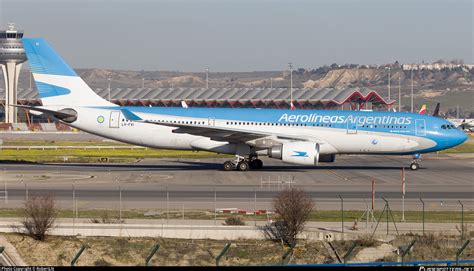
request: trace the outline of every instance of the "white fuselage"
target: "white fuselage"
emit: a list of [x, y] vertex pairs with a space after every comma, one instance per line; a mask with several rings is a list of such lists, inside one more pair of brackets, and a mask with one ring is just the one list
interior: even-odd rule
[[[211, 118], [199, 118], [143, 113], [139, 116], [145, 119], [173, 123], [196, 123], [197, 125], [219, 127], [231, 127], [243, 130], [264, 132], [270, 130], [280, 134], [305, 136], [327, 142], [321, 145], [320, 154], [349, 154], [372, 153], [384, 154], [414, 152], [435, 146], [435, 142], [426, 138], [409, 135], [403, 135], [380, 132], [359, 130], [355, 132], [342, 128], [333, 128], [306, 126], [293, 126], [263, 125], [255, 123], [237, 122], [230, 124], [231, 120]], [[116, 110], [81, 107], [74, 108], [78, 113], [78, 119], [70, 125], [84, 131], [119, 141], [142, 146], [163, 149], [192, 150], [206, 150], [224, 153], [235, 153], [235, 147], [219, 148], [230, 144], [226, 142], [212, 140], [208, 137], [186, 134], [172, 133], [177, 128], [173, 127], [130, 121], [121, 114], [120, 110]], [[103, 121], [99, 122], [96, 116], [103, 116]]]

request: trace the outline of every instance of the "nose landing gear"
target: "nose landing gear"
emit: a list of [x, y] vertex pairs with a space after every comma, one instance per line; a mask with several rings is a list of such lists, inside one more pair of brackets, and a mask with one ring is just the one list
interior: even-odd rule
[[252, 156], [248, 158], [246, 158], [242, 156], [236, 155], [236, 159], [233, 161], [228, 161], [224, 162], [223, 167], [224, 171], [238, 170], [241, 171], [247, 171], [250, 169], [261, 169], [263, 166], [263, 162], [255, 156]]
[[419, 164], [417, 162], [413, 161], [410, 165], [410, 169], [414, 171], [414, 170], [418, 170], [419, 168]]
[[414, 171], [419, 169], [420, 168], [419, 161], [421, 161], [421, 154], [417, 154], [413, 155], [413, 160], [411, 164], [410, 165], [410, 169]]

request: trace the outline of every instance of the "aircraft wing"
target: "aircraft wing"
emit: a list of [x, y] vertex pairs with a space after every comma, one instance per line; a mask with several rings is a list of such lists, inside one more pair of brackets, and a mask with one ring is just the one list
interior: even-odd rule
[[318, 138], [310, 136], [285, 134], [275, 133], [270, 131], [266, 132], [256, 131], [251, 131], [237, 128], [213, 126], [206, 126], [195, 124], [172, 123], [155, 121], [144, 120], [128, 110], [122, 110], [123, 115], [129, 120], [138, 122], [147, 123], [165, 126], [174, 127], [173, 133], [183, 133], [200, 136], [208, 137], [213, 140], [234, 143], [247, 143], [254, 140], [266, 138], [277, 141], [310, 141], [320, 143], [324, 143]]

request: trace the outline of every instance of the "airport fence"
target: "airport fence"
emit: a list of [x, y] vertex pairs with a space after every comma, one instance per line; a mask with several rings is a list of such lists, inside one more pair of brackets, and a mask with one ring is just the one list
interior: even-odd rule
[[[336, 265], [384, 265], [370, 262], [354, 263], [356, 254], [360, 252], [364, 238], [398, 238], [392, 245], [397, 248], [398, 263], [386, 258], [386, 265], [397, 265], [405, 261], [407, 265], [415, 264], [417, 260], [442, 259], [435, 255], [429, 257], [417, 250], [430, 244], [448, 247], [449, 260], [430, 263], [444, 265], [455, 265], [454, 257], [458, 258], [460, 263], [470, 263], [462, 259], [472, 257], [472, 248], [469, 242], [473, 237], [473, 220], [472, 201], [463, 201], [409, 197], [405, 199], [406, 208], [403, 213], [401, 199], [378, 197], [371, 198], [369, 193], [366, 198], [357, 198], [353, 196], [341, 196], [335, 199], [323, 199], [313, 196], [316, 208], [305, 229], [309, 232], [321, 232], [325, 233], [320, 240], [328, 244], [325, 249], [333, 253], [332, 259]], [[167, 237], [162, 231], [191, 230], [201, 231], [205, 225], [208, 236], [215, 235], [227, 227], [234, 232], [239, 226], [224, 226], [227, 217], [242, 217], [246, 225], [246, 229], [257, 231], [259, 226], [274, 221], [276, 217], [271, 208], [273, 195], [294, 184], [285, 179], [285, 183], [248, 187], [245, 200], [241, 197], [232, 199], [233, 191], [221, 187], [202, 187], [199, 196], [193, 197], [193, 191], [184, 191], [174, 187], [163, 187], [152, 192], [153, 196], [146, 195], [142, 198], [136, 196], [133, 184], [117, 182], [116, 191], [104, 190], [100, 183], [92, 185], [79, 184], [65, 185], [56, 196], [58, 205], [64, 218], [72, 218], [74, 223], [60, 226], [57, 230], [71, 231], [75, 234], [87, 228], [87, 224], [102, 225], [106, 231], [120, 230], [122, 236], [128, 236], [127, 227], [138, 228], [137, 221], [142, 224], [151, 223], [162, 230], [155, 231], [154, 237]], [[26, 182], [23, 188], [8, 192], [10, 186], [0, 184], [9, 198], [0, 201], [0, 207], [16, 206], [33, 194], [48, 192], [35, 187], [30, 187]], [[280, 265], [300, 263], [296, 255], [302, 251], [297, 247], [283, 251], [280, 260], [265, 264]], [[225, 255], [236, 248], [222, 245], [222, 253], [216, 254], [216, 265], [232, 265]], [[145, 264], [151, 265], [159, 261], [159, 252], [166, 248], [157, 244], [151, 249]], [[378, 251], [366, 252], [368, 258], [378, 258]], [[434, 233], [443, 237], [432, 242], [431, 237]], [[80, 263], [80, 252], [72, 264]], [[241, 239], [237, 238], [231, 242], [239, 243]], [[81, 253], [87, 253], [86, 247]]]
[[[232, 198], [236, 194], [228, 189], [215, 187], [210, 189], [206, 187], [193, 191], [181, 190], [175, 187], [156, 188], [142, 197], [138, 195], [133, 184], [125, 184], [117, 182], [116, 191], [103, 190], [100, 183], [95, 185], [87, 184], [57, 185], [62, 187], [56, 197], [63, 218], [71, 218], [79, 222], [109, 223], [128, 220], [163, 221], [167, 224], [224, 225], [228, 217], [240, 217], [246, 225], [257, 226], [274, 221], [277, 217], [272, 211], [272, 197], [286, 187], [291, 187], [291, 180], [282, 180], [282, 183], [269, 185], [262, 182], [262, 186], [248, 187], [244, 197]], [[313, 198], [316, 207], [310, 218], [308, 227], [319, 228], [323, 226], [331, 230], [342, 233], [398, 234], [441, 232], [445, 234], [454, 235], [464, 239], [472, 235], [473, 221], [473, 201], [430, 199], [410, 197], [405, 199], [370, 197], [365, 198], [345, 197], [339, 195], [338, 199], [319, 199], [316, 194]], [[9, 190], [6, 180], [0, 187], [0, 208], [8, 208], [22, 206], [22, 202], [32, 194], [50, 193], [37, 187], [31, 187], [25, 182], [23, 189]]]

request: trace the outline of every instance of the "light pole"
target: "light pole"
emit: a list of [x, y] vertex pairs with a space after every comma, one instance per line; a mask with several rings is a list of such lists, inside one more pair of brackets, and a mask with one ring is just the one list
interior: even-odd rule
[[206, 89], [209, 89], [209, 68], [206, 68]]
[[142, 78], [142, 89], [144, 89], [144, 80], [146, 79]]
[[112, 78], [108, 77], [108, 100], [110, 103], [111, 99], [111, 79]]
[[414, 87], [413, 70], [413, 66], [411, 69], [411, 111], [413, 114], [414, 110]]
[[167, 209], [166, 214], [167, 226], [169, 223], [169, 194], [168, 187], [166, 187], [166, 193]]
[[425, 204], [421, 197], [420, 196], [420, 200], [422, 204], [422, 223], [423, 237], [425, 234]]
[[288, 63], [290, 70], [290, 109], [293, 109], [293, 82], [292, 77], [293, 65], [290, 61], [290, 63]]
[[399, 74], [398, 83], [398, 111], [401, 112], [401, 77]]
[[271, 76], [270, 81], [270, 89], [273, 89], [273, 79]]
[[76, 207], [75, 190], [75, 182], [73, 182], [72, 187], [72, 203], [73, 207], [72, 205], [73, 217], [73, 234], [75, 234], [75, 227], [76, 211]]
[[464, 208], [463, 204], [459, 199], [458, 202], [461, 206], [461, 240], [464, 240]]
[[217, 192], [215, 186], [214, 188], [214, 223], [216, 226], [217, 222]]
[[341, 228], [342, 236], [342, 240], [344, 240], [344, 203], [343, 199], [341, 195], [339, 195], [339, 196], [341, 203]]
[[386, 69], [388, 69], [388, 100], [390, 100], [391, 94], [391, 67], [387, 67]]

